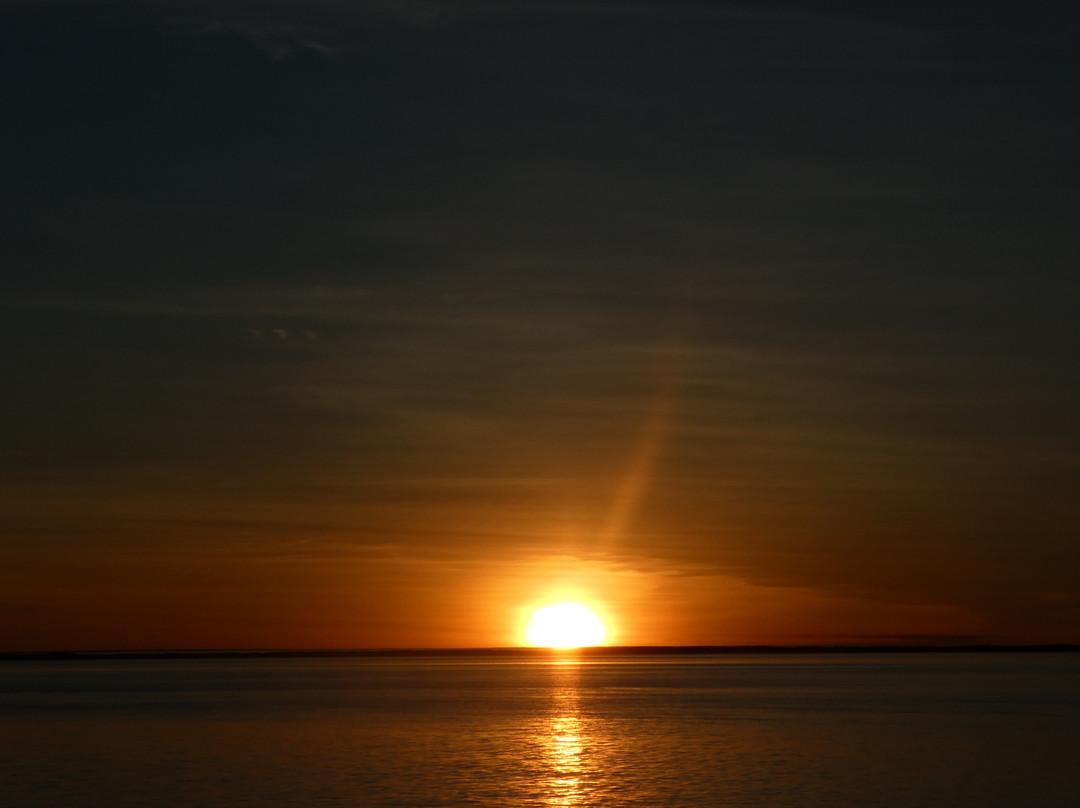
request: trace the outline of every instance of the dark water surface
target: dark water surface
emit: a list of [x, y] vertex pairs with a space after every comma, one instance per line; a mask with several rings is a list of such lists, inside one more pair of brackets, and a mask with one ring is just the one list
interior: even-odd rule
[[898, 655], [612, 658], [567, 664], [486, 658], [396, 659], [220, 659], [11, 662], [0, 664], [0, 804], [8, 808], [190, 806], [205, 808], [304, 806], [704, 806], [971, 808], [1071, 808], [1080, 804], [1080, 655], [1076, 654]]

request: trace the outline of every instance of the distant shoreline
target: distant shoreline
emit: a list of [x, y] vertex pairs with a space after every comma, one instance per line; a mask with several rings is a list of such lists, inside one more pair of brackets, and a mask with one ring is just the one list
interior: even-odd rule
[[194, 659], [260, 659], [413, 658], [440, 658], [469, 657], [539, 659], [564, 658], [570, 656], [581, 658], [601, 658], [625, 656], [698, 656], [856, 654], [947, 654], [1016, 653], [1080, 653], [1080, 644], [1009, 645], [975, 644], [971, 645], [813, 645], [791, 646], [755, 645], [747, 646], [600, 646], [575, 649], [556, 649], [525, 647], [396, 649], [299, 649], [117, 650], [6, 652], [0, 653], [0, 662], [39, 661]]

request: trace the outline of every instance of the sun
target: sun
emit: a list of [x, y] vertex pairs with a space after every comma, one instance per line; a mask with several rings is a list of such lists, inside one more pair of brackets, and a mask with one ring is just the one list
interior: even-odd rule
[[594, 612], [580, 603], [564, 601], [538, 609], [534, 614], [529, 624], [526, 635], [529, 642], [535, 646], [564, 649], [598, 645], [604, 641], [607, 633], [603, 624]]

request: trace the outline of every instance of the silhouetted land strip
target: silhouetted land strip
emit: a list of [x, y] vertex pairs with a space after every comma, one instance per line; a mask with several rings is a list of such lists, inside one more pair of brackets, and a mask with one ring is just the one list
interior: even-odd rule
[[0, 653], [0, 661], [155, 660], [180, 659], [279, 659], [394, 658], [495, 658], [540, 660], [573, 657], [587, 659], [633, 656], [693, 656], [886, 654], [1080, 653], [1080, 644], [1013, 645], [971, 644], [967, 645], [856, 645], [748, 646], [602, 646], [567, 650], [524, 647], [492, 648], [262, 650], [120, 650], [20, 652]]

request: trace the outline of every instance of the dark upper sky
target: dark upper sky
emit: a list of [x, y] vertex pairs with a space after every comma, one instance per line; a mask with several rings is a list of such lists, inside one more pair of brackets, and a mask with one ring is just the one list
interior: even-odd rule
[[512, 645], [521, 609], [562, 594], [595, 602], [624, 642], [705, 643], [917, 638], [1080, 641], [1080, 297], [1078, 16], [1069, 4], [782, 2], [410, 2], [0, 2], [2, 413], [1, 647]]

